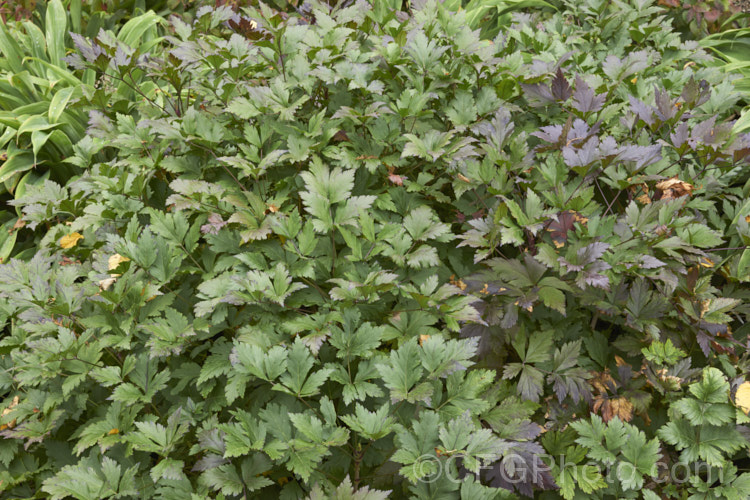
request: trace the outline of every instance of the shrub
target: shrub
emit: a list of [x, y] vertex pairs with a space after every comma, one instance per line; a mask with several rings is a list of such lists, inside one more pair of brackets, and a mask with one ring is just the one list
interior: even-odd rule
[[[15, 202], [40, 252], [0, 267], [4, 404], [0, 480], [11, 496], [29, 498], [40, 490], [51, 498], [402, 498], [611, 498], [704, 497], [714, 481], [697, 473], [686, 483], [660, 476], [660, 464], [702, 465], [727, 471], [719, 486], [728, 498], [750, 495], [749, 474], [737, 474], [738, 461], [747, 457], [746, 344], [748, 259], [748, 136], [733, 137], [727, 117], [736, 98], [727, 77], [704, 65], [710, 58], [693, 43], [682, 43], [651, 2], [571, 2], [547, 19], [521, 14], [493, 40], [482, 39], [465, 24], [465, 14], [425, 1], [407, 14], [360, 2], [339, 10], [315, 3], [310, 17], [285, 16], [264, 6], [238, 15], [227, 7], [199, 9], [191, 25], [173, 17], [170, 37], [141, 54], [106, 33], [78, 42], [72, 66], [97, 71], [97, 88], [82, 98], [91, 109], [87, 136], [77, 143], [72, 161], [85, 172], [64, 184], [48, 181]], [[139, 70], [138, 98], [119, 95], [115, 83]]]

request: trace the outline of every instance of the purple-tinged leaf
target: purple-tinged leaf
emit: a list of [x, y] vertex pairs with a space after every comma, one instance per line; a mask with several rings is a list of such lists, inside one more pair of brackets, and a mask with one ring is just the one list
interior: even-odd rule
[[710, 355], [711, 351], [711, 343], [714, 339], [710, 335], [703, 331], [699, 331], [696, 335], [696, 339], [702, 351], [707, 359]]
[[593, 129], [584, 121], [580, 119], [575, 119], [573, 122], [569, 132], [567, 136], [567, 140], [570, 141], [576, 139], [582, 139], [590, 135], [595, 134], [598, 129], [598, 124], [593, 127]]
[[688, 126], [686, 122], [681, 122], [676, 128], [674, 132], [670, 133], [670, 138], [672, 142], [673, 146], [679, 149], [683, 144], [685, 144], [689, 137], [689, 130]]
[[555, 482], [548, 465], [543, 462], [538, 455], [545, 452], [538, 444], [531, 442], [517, 442], [509, 451], [504, 454], [504, 458], [493, 465], [486, 474], [486, 478], [491, 486], [517, 492], [528, 497], [533, 497], [534, 487], [543, 490], [551, 490], [559, 488]]
[[593, 90], [580, 76], [576, 76], [576, 89], [573, 95], [573, 107], [580, 112], [585, 113], [599, 111], [602, 107], [605, 100], [605, 94], [595, 94]]
[[665, 266], [667, 264], [662, 261], [650, 255], [643, 255], [640, 259], [640, 267], [644, 269], [653, 269]]
[[577, 284], [582, 288], [587, 288], [581, 284], [583, 283], [590, 286], [600, 288], [605, 290], [609, 290], [609, 281], [608, 277], [602, 274], [594, 272], [588, 271], [584, 271], [576, 280]]
[[567, 80], [564, 76], [561, 68], [558, 68], [555, 77], [551, 83], [551, 92], [553, 96], [556, 100], [563, 101], [567, 101], [572, 94], [571, 88]]
[[70, 35], [74, 43], [75, 47], [82, 57], [89, 63], [94, 63], [100, 54], [104, 54], [104, 50], [96, 44], [93, 44], [87, 39], [81, 35], [70, 31]]
[[629, 97], [631, 109], [636, 116], [643, 121], [648, 125], [652, 125], [655, 123], [654, 116], [654, 109], [633, 96]]
[[580, 263], [585, 265], [591, 263], [600, 258], [601, 258], [610, 246], [608, 243], [600, 242], [594, 242], [578, 250], [577, 255]]
[[712, 116], [711, 118], [698, 124], [693, 127], [688, 143], [692, 149], [696, 149], [700, 143], [706, 143], [706, 139], [710, 140], [710, 135], [714, 128], [717, 116]]
[[568, 272], [579, 272], [583, 270], [585, 266], [581, 265], [573, 264], [563, 257], [558, 257], [558, 261], [564, 269]]
[[521, 84], [524, 93], [524, 97], [534, 106], [542, 106], [553, 103], [555, 100], [548, 86], [541, 84]]
[[594, 136], [584, 143], [580, 148], [569, 146], [564, 147], [562, 151], [564, 161], [566, 165], [572, 168], [577, 167], [585, 167], [599, 160], [599, 153], [598, 149], [599, 143], [598, 137]]
[[549, 126], [541, 127], [540, 131], [534, 132], [531, 135], [539, 138], [545, 141], [553, 144], [557, 144], [560, 140], [563, 129], [562, 125], [553, 125]]
[[614, 138], [610, 136], [606, 136], [605, 138], [601, 140], [599, 147], [599, 154], [601, 159], [605, 159], [614, 157], [620, 154], [623, 150], [623, 148], [619, 147], [616, 142]]
[[133, 49], [131, 49], [120, 44], [119, 44], [115, 52], [115, 56], [112, 62], [113, 66], [116, 68], [127, 66], [131, 64], [132, 60]]
[[655, 101], [656, 107], [655, 111], [658, 118], [662, 121], [668, 121], [676, 116], [678, 108], [672, 101], [667, 91], [663, 89], [661, 90], [655, 87]]
[[662, 159], [661, 152], [662, 146], [658, 144], [655, 145], [647, 146], [630, 145], [625, 147], [619, 158], [622, 161], [626, 161], [635, 162], [637, 171]]

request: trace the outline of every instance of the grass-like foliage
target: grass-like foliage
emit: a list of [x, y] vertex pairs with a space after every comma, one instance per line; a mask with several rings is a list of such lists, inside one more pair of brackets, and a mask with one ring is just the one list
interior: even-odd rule
[[75, 51], [66, 58], [70, 74], [95, 76], [75, 83], [59, 116], [88, 111], [87, 131], [63, 153], [72, 175], [57, 176], [56, 111], [33, 108], [35, 130], [2, 121], [10, 149], [31, 142], [46, 159], [41, 179], [12, 201], [10, 261], [0, 267], [0, 490], [4, 498], [98, 499], [323, 498], [352, 499], [407, 498], [475, 499], [748, 498], [748, 369], [750, 250], [750, 136], [732, 133], [735, 95], [731, 81], [695, 42], [683, 42], [650, 0], [570, 0], [512, 16], [498, 3], [486, 6], [490, 17], [431, 0], [412, 2], [408, 13], [361, 0], [346, 6], [308, 5], [302, 14], [259, 8], [201, 7], [189, 23], [173, 17], [149, 44], [102, 31], [94, 38], [72, 35]]

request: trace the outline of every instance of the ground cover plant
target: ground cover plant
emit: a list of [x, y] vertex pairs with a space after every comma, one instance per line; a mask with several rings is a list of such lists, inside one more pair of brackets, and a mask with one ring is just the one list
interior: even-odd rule
[[[18, 23], [0, 24], [0, 74], [3, 80], [0, 84], [0, 146], [3, 163], [0, 169], [0, 198], [4, 206], [0, 216], [3, 229], [0, 233], [0, 262], [6, 261], [11, 254], [21, 258], [33, 255], [36, 251], [33, 240], [18, 239], [19, 211], [6, 206], [7, 200], [24, 195], [29, 188], [50, 179], [57, 182], [62, 182], [81, 172], [79, 166], [66, 160], [74, 155], [74, 145], [85, 137], [88, 114], [78, 103], [85, 88], [92, 88], [96, 82], [96, 74], [93, 70], [75, 71], [69, 68], [64, 59], [74, 44], [68, 30], [72, 29], [75, 36], [80, 36], [82, 15], [80, 9], [69, 12], [60, 0], [53, 0], [46, 5], [37, 23], [27, 19]], [[156, 24], [163, 20], [151, 11], [134, 17], [115, 30], [117, 39], [132, 47], [146, 47], [157, 39]], [[140, 72], [128, 74], [126, 80], [118, 82], [116, 93], [126, 99], [132, 99], [135, 94], [134, 84]]]
[[408, 12], [391, 9], [389, 3], [311, 4], [302, 12], [204, 6], [185, 19], [171, 17], [156, 43], [136, 46], [104, 30], [93, 37], [73, 36], [67, 71], [94, 75], [70, 101], [87, 113], [87, 130], [63, 161], [77, 169], [70, 178], [42, 180], [9, 203], [21, 215], [12, 227], [35, 252], [10, 246], [11, 260], [0, 267], [0, 437], [0, 490], [4, 498], [341, 498], [549, 498], [744, 499], [750, 496], [748, 342], [750, 259], [750, 137], [732, 130], [738, 96], [729, 75], [717, 69], [709, 53], [669, 28], [663, 9], [648, 0], [616, 1], [585, 0], [514, 14], [492, 11], [490, 27], [470, 25], [468, 10], [432, 1], [413, 2]]

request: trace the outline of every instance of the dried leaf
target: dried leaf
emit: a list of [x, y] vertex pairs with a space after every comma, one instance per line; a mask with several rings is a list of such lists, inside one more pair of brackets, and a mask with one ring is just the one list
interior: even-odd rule
[[601, 413], [602, 419], [607, 423], [615, 417], [617, 417], [621, 420], [626, 422], [631, 420], [633, 415], [633, 405], [626, 397], [618, 397], [613, 399], [609, 399], [602, 396], [597, 396], [594, 398], [593, 411]]
[[661, 192], [661, 196], [657, 199], [666, 199], [664, 200], [675, 199], [686, 195], [690, 195], [694, 188], [691, 184], [679, 180], [676, 176], [661, 182], [656, 185], [656, 189]]

